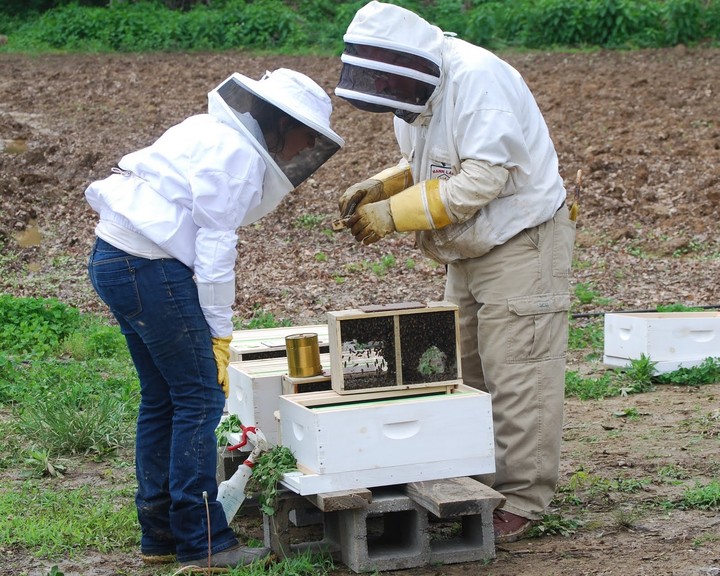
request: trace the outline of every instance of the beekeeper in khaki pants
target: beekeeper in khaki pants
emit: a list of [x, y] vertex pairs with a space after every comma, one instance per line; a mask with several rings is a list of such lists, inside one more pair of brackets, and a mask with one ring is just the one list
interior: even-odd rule
[[506, 503], [493, 515], [496, 542], [509, 542], [524, 536], [552, 500], [558, 479], [563, 410], [565, 360], [567, 345], [570, 272], [575, 229], [565, 204], [566, 194], [558, 169], [558, 159], [544, 119], [528, 87], [515, 69], [488, 51], [448, 35], [415, 14], [401, 7], [373, 1], [358, 10], [344, 37], [343, 69], [335, 93], [363, 111], [393, 113], [395, 132], [402, 156], [400, 163], [348, 188], [339, 201], [341, 214], [357, 240], [368, 245], [395, 231], [415, 231], [418, 246], [425, 255], [447, 265], [446, 299], [459, 305], [463, 378], [466, 383], [489, 392], [492, 396], [496, 455], [496, 472], [493, 487], [506, 497]]

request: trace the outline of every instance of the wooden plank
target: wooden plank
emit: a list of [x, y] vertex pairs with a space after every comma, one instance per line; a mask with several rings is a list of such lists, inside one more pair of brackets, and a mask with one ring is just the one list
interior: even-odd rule
[[351, 407], [353, 403], [388, 400], [393, 398], [410, 397], [443, 393], [453, 393], [463, 381], [449, 381], [436, 386], [419, 388], [405, 388], [396, 390], [369, 392], [365, 391], [361, 394], [339, 394], [335, 391], [323, 391], [283, 395], [293, 402], [306, 407], [340, 404], [346, 404]]
[[426, 303], [416, 302], [410, 302], [394, 303], [382, 305], [371, 305], [359, 306], [358, 309], [367, 313], [371, 313], [385, 311], [403, 310], [412, 309], [419, 309], [428, 307]]
[[498, 492], [480, 482], [468, 477], [455, 478], [408, 483], [405, 487], [406, 494], [413, 500], [440, 518], [448, 518], [473, 514], [479, 514], [490, 505], [491, 510], [504, 503], [505, 497]]
[[305, 496], [328, 492], [336, 492], [346, 490], [355, 491], [360, 489], [405, 484], [411, 482], [426, 481], [446, 476], [459, 477], [481, 474], [489, 474], [495, 471], [493, 455], [450, 460], [446, 460], [431, 466], [426, 462], [397, 466], [387, 466], [380, 468], [321, 474], [304, 472], [304, 467], [299, 467], [299, 472], [289, 472], [284, 475], [281, 484], [296, 493]]
[[358, 490], [349, 490], [334, 492], [322, 493], [306, 496], [307, 500], [314, 504], [318, 509], [324, 512], [331, 512], [345, 510], [365, 508], [372, 500], [372, 492], [368, 489], [360, 489]]

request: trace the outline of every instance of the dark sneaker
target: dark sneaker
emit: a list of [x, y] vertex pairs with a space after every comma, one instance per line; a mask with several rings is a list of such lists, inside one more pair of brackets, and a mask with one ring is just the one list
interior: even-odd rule
[[270, 554], [270, 549], [266, 547], [258, 548], [243, 547], [238, 545], [214, 554], [210, 557], [209, 562], [207, 557], [183, 562], [179, 563], [182, 568], [194, 568], [205, 573], [222, 573], [227, 571], [232, 568], [248, 565], [257, 560], [265, 558]]
[[523, 538], [533, 526], [532, 520], [520, 516], [501, 509], [496, 509], [493, 514], [493, 523], [495, 538], [495, 543], [509, 543]]

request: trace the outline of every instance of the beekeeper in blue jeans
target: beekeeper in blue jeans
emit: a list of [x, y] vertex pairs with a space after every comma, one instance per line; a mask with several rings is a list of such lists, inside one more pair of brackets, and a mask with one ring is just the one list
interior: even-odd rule
[[269, 550], [240, 547], [217, 498], [215, 429], [219, 423], [228, 391], [227, 370], [232, 333], [231, 308], [234, 302], [238, 228], [253, 223], [274, 209], [282, 199], [342, 147], [344, 141], [330, 128], [331, 104], [328, 94], [306, 75], [280, 68], [257, 81], [236, 73], [210, 92], [208, 113], [193, 116], [166, 131], [154, 144], [123, 157], [109, 177], [91, 184], [85, 192], [87, 201], [98, 214], [97, 239], [89, 260], [89, 275], [94, 288], [116, 318], [124, 334], [139, 377], [141, 395], [136, 439], [137, 511], [142, 531], [141, 554], [146, 562], [179, 561], [182, 566], [195, 565], [222, 569], [247, 564], [268, 554]]
[[[569, 306], [569, 277], [576, 224], [569, 217], [556, 152], [539, 108], [519, 73], [492, 53], [443, 32], [414, 13], [398, 6], [372, 1], [358, 11], [344, 35], [343, 67], [335, 93], [363, 111], [393, 113], [395, 133], [401, 156], [399, 163], [346, 190], [339, 202], [340, 211], [358, 242], [370, 244], [393, 232], [416, 232], [417, 245], [425, 255], [447, 266], [445, 299], [459, 306], [463, 382], [489, 392], [492, 397], [496, 463], [494, 486], [507, 500], [492, 518], [497, 542], [508, 542], [524, 536], [552, 500], [558, 477], [563, 414], [564, 378]], [[473, 442], [472, 437], [455, 440]]]

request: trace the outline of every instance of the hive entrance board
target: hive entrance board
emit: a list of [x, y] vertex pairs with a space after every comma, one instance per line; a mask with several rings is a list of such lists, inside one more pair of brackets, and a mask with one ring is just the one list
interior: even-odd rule
[[445, 302], [438, 302], [419, 308], [385, 308], [372, 312], [365, 312], [359, 309], [328, 313], [328, 334], [330, 343], [332, 389], [341, 394], [428, 387], [443, 385], [456, 385], [461, 383], [459, 346], [458, 310], [455, 305]]

